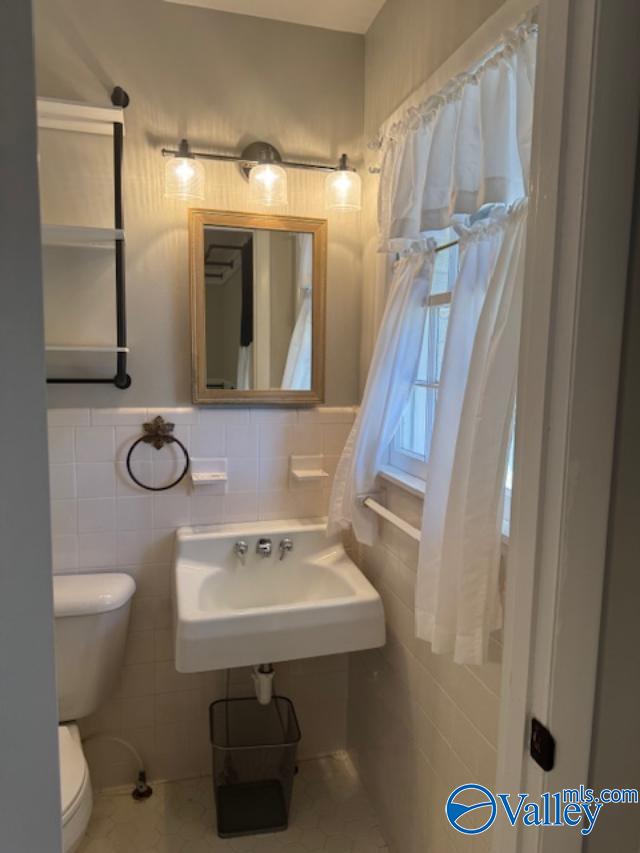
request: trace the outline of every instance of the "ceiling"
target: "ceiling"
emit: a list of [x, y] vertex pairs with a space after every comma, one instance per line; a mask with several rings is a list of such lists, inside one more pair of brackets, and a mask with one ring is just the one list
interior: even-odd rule
[[270, 19], [335, 30], [364, 34], [386, 0], [165, 0], [169, 2]]

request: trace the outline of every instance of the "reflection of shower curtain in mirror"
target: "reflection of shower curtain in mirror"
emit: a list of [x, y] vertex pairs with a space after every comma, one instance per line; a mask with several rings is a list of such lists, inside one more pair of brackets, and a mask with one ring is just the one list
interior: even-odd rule
[[241, 320], [240, 329], [240, 346], [238, 354], [236, 389], [241, 390], [250, 390], [252, 381], [251, 369], [254, 326], [254, 282], [253, 259], [253, 238], [249, 237], [242, 246], [241, 254], [242, 292]]
[[251, 373], [252, 343], [247, 346], [239, 346], [236, 389], [241, 390], [250, 390], [251, 386]]
[[283, 389], [300, 390], [307, 390], [311, 389], [312, 297], [312, 253], [313, 241], [309, 234], [296, 234], [296, 304], [297, 316], [290, 343], [281, 386]]

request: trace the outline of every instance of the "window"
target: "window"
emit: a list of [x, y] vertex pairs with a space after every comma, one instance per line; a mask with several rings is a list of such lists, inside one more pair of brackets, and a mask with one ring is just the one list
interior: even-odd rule
[[[417, 377], [409, 402], [390, 448], [389, 463], [391, 467], [426, 482], [428, 460], [435, 418], [435, 412], [453, 289], [458, 272], [459, 258], [458, 246], [454, 245], [437, 253], [431, 296], [429, 298]], [[505, 537], [509, 536], [514, 456], [515, 412], [508, 451], [505, 484], [502, 533]], [[427, 234], [436, 239], [438, 244], [443, 246], [457, 239], [456, 232], [452, 228]]]
[[[389, 461], [392, 466], [421, 479], [426, 479], [426, 469], [434, 423], [438, 389], [447, 330], [452, 291], [457, 274], [459, 254], [457, 245], [437, 253], [432, 291], [429, 299], [417, 378], [408, 405], [390, 449]], [[457, 240], [453, 228], [431, 233], [440, 246]]]

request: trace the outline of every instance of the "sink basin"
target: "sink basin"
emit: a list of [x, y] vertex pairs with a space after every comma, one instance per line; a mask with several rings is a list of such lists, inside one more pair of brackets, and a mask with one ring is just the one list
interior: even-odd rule
[[[384, 613], [379, 595], [346, 553], [338, 537], [327, 538], [325, 522], [293, 520], [182, 528], [177, 531], [175, 566], [175, 606], [176, 668], [182, 672], [206, 671], [340, 653], [382, 646], [385, 641]], [[272, 540], [272, 555], [264, 557], [255, 551], [259, 539]], [[280, 559], [279, 543], [287, 537], [294, 547]], [[233, 548], [238, 541], [246, 542], [248, 549], [243, 558]]]

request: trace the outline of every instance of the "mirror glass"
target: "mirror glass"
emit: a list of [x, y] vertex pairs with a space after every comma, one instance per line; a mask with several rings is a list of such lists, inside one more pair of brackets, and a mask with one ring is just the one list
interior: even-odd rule
[[313, 239], [311, 234], [281, 231], [226, 229], [205, 225], [204, 236], [205, 329], [207, 360], [207, 388], [233, 390], [276, 389], [309, 391], [311, 387], [312, 307], [312, 273]]
[[288, 218], [264, 217], [272, 227], [255, 215], [246, 215], [247, 224], [228, 224], [211, 213], [192, 232], [192, 288], [195, 298], [194, 315], [196, 370], [194, 397], [197, 402], [224, 399], [226, 403], [248, 398], [254, 400], [264, 391], [269, 402], [294, 402], [301, 393], [312, 402], [321, 397], [319, 362], [322, 356], [321, 338], [323, 301], [314, 291], [325, 283], [318, 278], [325, 267], [320, 261], [324, 233], [298, 219], [290, 228]]

